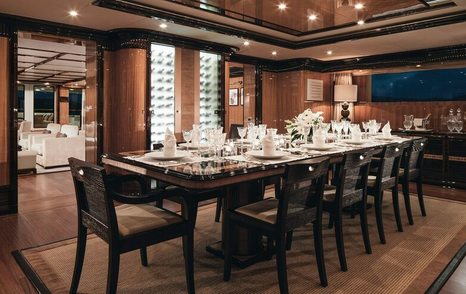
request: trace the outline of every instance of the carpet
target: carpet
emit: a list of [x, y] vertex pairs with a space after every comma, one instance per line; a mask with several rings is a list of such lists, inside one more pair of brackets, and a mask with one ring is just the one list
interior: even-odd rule
[[[450, 250], [452, 258], [458, 249], [449, 248], [450, 242], [456, 238], [464, 238], [466, 229], [466, 204], [426, 197], [427, 217], [421, 217], [416, 197], [412, 197], [412, 202], [415, 226], [408, 226], [403, 204], [401, 206], [405, 232], [397, 232], [389, 195], [385, 195], [384, 216], [387, 245], [380, 244], [378, 240], [374, 210], [369, 210], [369, 220], [373, 254], [365, 254], [358, 217], [351, 219], [348, 215], [344, 219], [344, 234], [348, 268], [347, 272], [340, 272], [333, 230], [324, 228], [324, 247], [329, 286], [325, 288], [320, 286], [314, 254], [311, 225], [295, 231], [293, 247], [287, 254], [289, 287], [291, 293], [396, 293], [409, 292], [411, 283], [417, 280], [417, 289], [423, 288], [423, 292], [428, 288], [440, 271], [430, 280], [422, 280], [423, 273], [429, 270], [429, 265], [439, 253]], [[233, 268], [231, 281], [227, 282], [222, 281], [223, 261], [206, 252], [205, 246], [220, 239], [221, 224], [214, 222], [215, 205], [209, 205], [200, 208], [195, 234], [195, 274], [196, 292], [201, 293], [279, 293], [275, 259], [261, 262], [244, 269]], [[186, 289], [181, 238], [164, 243], [148, 247], [149, 267], [141, 267], [138, 251], [122, 254], [118, 289], [119, 293], [185, 293]], [[52, 293], [68, 293], [73, 270], [76, 244], [75, 238], [16, 252], [17, 258], [23, 262], [22, 269], [29, 272], [28, 277], [35, 276], [36, 287], [41, 283]], [[101, 293], [105, 291], [107, 268], [107, 245], [96, 236], [90, 235], [79, 289], [79, 293]]]

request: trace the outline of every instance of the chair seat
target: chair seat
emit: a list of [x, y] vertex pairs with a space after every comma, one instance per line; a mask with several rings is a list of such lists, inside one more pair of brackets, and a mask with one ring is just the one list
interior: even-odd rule
[[148, 204], [141, 204], [135, 205], [124, 204], [115, 207], [118, 223], [119, 234], [124, 237], [159, 228], [169, 225], [184, 222], [183, 218], [173, 213], [171, 213]]
[[[279, 200], [273, 198], [269, 198], [261, 201], [237, 208], [234, 212], [241, 214], [263, 221], [272, 224], [276, 223]], [[304, 211], [307, 207], [297, 204], [289, 203], [288, 212], [290, 215], [296, 212]]]
[[377, 177], [373, 175], [369, 175], [368, 178], [367, 182], [367, 186], [372, 188], [375, 187], [376, 183], [376, 181]]
[[324, 201], [333, 202], [335, 199], [336, 191], [336, 187], [331, 185], [325, 185], [324, 189], [323, 198]]

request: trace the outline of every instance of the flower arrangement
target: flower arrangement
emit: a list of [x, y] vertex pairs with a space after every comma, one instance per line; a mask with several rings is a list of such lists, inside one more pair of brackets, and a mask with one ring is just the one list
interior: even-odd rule
[[307, 128], [312, 131], [312, 127], [320, 124], [323, 120], [323, 112], [314, 112], [309, 108], [302, 113], [290, 120], [285, 120], [286, 126], [287, 131], [290, 136], [291, 134], [292, 141], [299, 139], [304, 139], [303, 132], [302, 134], [304, 128]]

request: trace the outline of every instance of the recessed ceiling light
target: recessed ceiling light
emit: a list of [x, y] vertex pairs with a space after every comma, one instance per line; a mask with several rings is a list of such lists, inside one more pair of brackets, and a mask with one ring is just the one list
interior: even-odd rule
[[317, 16], [314, 14], [312, 14], [308, 16], [308, 19], [312, 21], [317, 19]]
[[419, 64], [416, 65], [417, 69], [418, 68], [422, 66]]
[[327, 50], [326, 54], [328, 55], [332, 55], [333, 53], [333, 51], [331, 50]]
[[165, 29], [167, 28], [167, 24], [163, 23], [162, 22], [159, 26], [160, 28]]
[[274, 56], [278, 55], [277, 54], [277, 51], [273, 51], [270, 53]]
[[250, 44], [250, 42], [246, 40], [243, 42], [244, 47], [245, 46], [249, 46]]
[[49, 82], [46, 82], [43, 84], [47, 86], [51, 84]]
[[73, 17], [74, 17], [78, 16], [78, 12], [75, 10], [71, 10], [70, 12], [69, 10], [69, 15]]
[[283, 10], [285, 10], [287, 7], [286, 3], [285, 3], [281, 2], [283, 3], [278, 4], [278, 9]]
[[363, 25], [365, 23], [364, 20], [360, 20], [356, 23], [359, 25]]
[[355, 9], [359, 10], [364, 8], [364, 5], [361, 3], [356, 3], [354, 7]]

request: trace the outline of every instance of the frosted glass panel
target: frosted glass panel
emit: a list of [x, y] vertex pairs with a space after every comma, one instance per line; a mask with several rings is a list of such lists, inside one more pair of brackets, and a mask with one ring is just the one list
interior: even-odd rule
[[222, 121], [221, 112], [222, 114], [221, 93], [220, 75], [221, 55], [215, 54], [200, 52], [200, 125], [205, 128], [222, 126]]
[[150, 107], [151, 117], [151, 144], [161, 142], [163, 138], [165, 130], [167, 127], [174, 131], [174, 95], [175, 61], [175, 48], [173, 47], [156, 44], [151, 44], [151, 103]]

